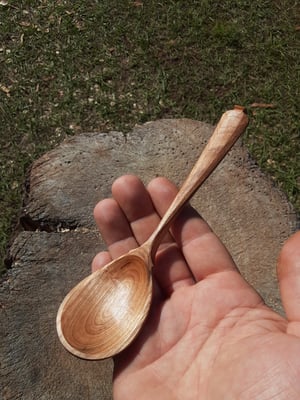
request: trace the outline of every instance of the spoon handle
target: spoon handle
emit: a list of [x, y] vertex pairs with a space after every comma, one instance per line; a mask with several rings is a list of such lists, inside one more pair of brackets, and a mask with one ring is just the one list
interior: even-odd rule
[[245, 129], [248, 123], [248, 118], [243, 107], [235, 106], [233, 110], [228, 111], [223, 114], [212, 135], [186, 180], [165, 214], [156, 229], [144, 245], [150, 248], [152, 261], [154, 260], [157, 249], [162, 239], [174, 218], [182, 208], [190, 199], [200, 186], [208, 177], [222, 160]]

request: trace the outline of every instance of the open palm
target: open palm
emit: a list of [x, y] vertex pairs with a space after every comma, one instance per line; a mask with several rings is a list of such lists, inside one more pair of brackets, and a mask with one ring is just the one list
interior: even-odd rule
[[[265, 305], [260, 296], [243, 279], [226, 249], [204, 221], [191, 206], [187, 206], [177, 218], [159, 250], [153, 270], [154, 280], [154, 294], [149, 316], [136, 340], [124, 351], [115, 358], [114, 385], [114, 398], [124, 400], [141, 399], [202, 399], [209, 400], [258, 399], [300, 399], [300, 235], [296, 234], [289, 240], [281, 253], [278, 272], [283, 304], [287, 315], [287, 320]], [[173, 184], [164, 178], [156, 178], [145, 188], [141, 181], [133, 176], [125, 176], [118, 179], [112, 187], [113, 198], [101, 201], [95, 208], [95, 218], [109, 251], [100, 253], [94, 258], [93, 269], [100, 268], [108, 262], [144, 242], [150, 235], [178, 191]]]

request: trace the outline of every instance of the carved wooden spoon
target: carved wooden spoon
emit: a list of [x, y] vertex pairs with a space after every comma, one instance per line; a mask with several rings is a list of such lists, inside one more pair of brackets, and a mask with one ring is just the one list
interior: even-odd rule
[[100, 359], [109, 357], [118, 353], [131, 343], [141, 328], [150, 307], [152, 295], [152, 280], [151, 271], [156, 252], [162, 239], [174, 218], [185, 204], [221, 161], [244, 130], [248, 123], [248, 119], [242, 107], [237, 106], [232, 110], [225, 112], [221, 118], [213, 134], [184, 184], [158, 226], [149, 239], [141, 246], [120, 257], [84, 279], [68, 293], [60, 306], [57, 317], [57, 329], [60, 340], [67, 350], [79, 357], [87, 359]]

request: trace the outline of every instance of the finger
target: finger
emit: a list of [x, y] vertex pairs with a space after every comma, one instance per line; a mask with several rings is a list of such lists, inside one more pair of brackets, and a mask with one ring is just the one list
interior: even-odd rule
[[153, 274], [163, 293], [168, 297], [176, 290], [180, 288], [190, 286], [195, 284], [196, 282], [191, 271], [184, 258], [181, 251], [175, 242], [163, 245], [162, 245], [156, 255], [155, 264], [153, 268]]
[[[132, 232], [133, 232], [139, 244], [145, 242], [152, 233], [160, 221], [160, 217], [154, 207], [148, 191], [140, 180], [134, 176], [123, 176], [115, 181], [112, 188], [112, 192], [115, 199], [119, 204], [130, 223]], [[168, 296], [177, 288], [183, 285], [189, 285], [195, 283], [192, 275], [179, 249], [170, 234], [167, 234], [163, 241], [163, 245], [160, 248], [157, 255], [153, 272], [162, 291]], [[170, 203], [170, 198], [167, 199], [166, 209]], [[164, 196], [161, 201], [165, 201]]]
[[[118, 203], [113, 199], [105, 199], [97, 204], [94, 210], [94, 214], [96, 222], [109, 249], [109, 251], [104, 251], [97, 254], [92, 262], [92, 273], [100, 269], [110, 262], [114, 258], [114, 254], [117, 258], [119, 252], [123, 252], [124, 250], [123, 245], [126, 240], [127, 244], [126, 247], [136, 247], [137, 243], [135, 239], [132, 235], [132, 232], [128, 220], [122, 211]], [[153, 277], [153, 296], [152, 301], [155, 306], [164, 298], [159, 286]], [[139, 205], [143, 206], [143, 202]], [[148, 337], [144, 332], [144, 336]], [[134, 187], [132, 192], [135, 192]]]
[[[177, 289], [195, 284], [195, 279], [180, 249], [174, 240], [162, 244], [157, 253], [153, 273], [156, 279], [156, 280], [166, 296], [170, 296]], [[158, 211], [161, 217], [163, 215], [173, 200], [174, 196], [174, 192], [170, 193], [168, 180], [158, 178], [150, 182], [147, 188], [155, 208], [158, 204]], [[158, 185], [159, 190], [156, 190]]]
[[290, 237], [284, 245], [281, 251], [278, 259], [277, 272], [279, 283], [282, 301], [288, 320], [295, 322], [300, 322], [300, 246], [300, 231], [299, 231]]
[[[144, 243], [150, 236], [158, 224], [160, 219], [153, 205], [150, 195], [142, 182], [138, 177], [131, 175], [126, 175], [117, 179], [112, 186], [112, 193], [115, 200], [116, 200], [130, 224], [130, 228], [139, 244]], [[168, 241], [173, 241], [169, 235], [165, 240]]]
[[104, 251], [99, 253], [94, 257], [91, 267], [92, 272], [96, 272], [95, 271], [100, 269], [110, 262], [112, 261], [112, 259], [110, 254], [108, 251]]
[[94, 209], [94, 217], [101, 234], [108, 247], [109, 252], [112, 258], [116, 258], [132, 249], [136, 248], [138, 245], [133, 235], [127, 219], [118, 204], [114, 199], [106, 199], [99, 202]]
[[99, 229], [112, 257], [116, 258], [143, 243], [150, 235], [157, 225], [160, 219], [155, 211], [150, 197], [143, 183], [135, 176], [126, 175], [117, 179], [112, 186], [112, 193], [115, 199], [106, 199], [99, 202], [94, 209], [94, 216]]
[[[175, 220], [171, 229], [173, 235], [178, 245], [181, 249], [194, 277], [198, 281], [212, 274], [227, 270], [233, 270], [237, 271], [236, 267], [228, 251], [208, 225], [190, 205], [186, 206]], [[160, 215], [164, 214], [169, 204], [177, 194], [177, 190], [176, 186], [165, 178], [156, 178], [149, 184], [148, 189], [151, 195], [154, 206]]]

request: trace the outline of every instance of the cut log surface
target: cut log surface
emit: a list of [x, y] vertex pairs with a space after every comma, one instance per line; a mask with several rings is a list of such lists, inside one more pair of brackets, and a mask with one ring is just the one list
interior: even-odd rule
[[[28, 182], [28, 191], [21, 217], [24, 229], [16, 238], [10, 250], [12, 267], [2, 279], [0, 289], [0, 321], [1, 399], [111, 399], [112, 360], [98, 361], [85, 361], [70, 355], [58, 341], [55, 325], [56, 314], [60, 303], [71, 288], [90, 272], [92, 258], [105, 247], [93, 221], [93, 208], [98, 201], [110, 195], [111, 184], [118, 176], [129, 173], [139, 175], [146, 184], [155, 176], [164, 175], [180, 185], [195, 162], [213, 129], [211, 125], [185, 119], [155, 121], [138, 126], [126, 135], [120, 132], [82, 134], [71, 138], [33, 163]], [[267, 304], [282, 313], [276, 277], [276, 259], [283, 242], [296, 228], [296, 215], [285, 197], [251, 160], [245, 148], [238, 142], [227, 157], [195, 196], [192, 203], [207, 221], [229, 249], [243, 276], [263, 297]]]

